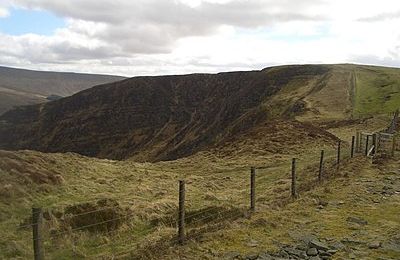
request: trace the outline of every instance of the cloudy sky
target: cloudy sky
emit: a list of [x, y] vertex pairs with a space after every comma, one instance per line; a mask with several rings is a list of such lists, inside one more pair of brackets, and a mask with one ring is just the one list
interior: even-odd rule
[[400, 0], [188, 0], [0, 0], [0, 65], [32, 69], [117, 74], [126, 76], [172, 74], [258, 69], [273, 65], [307, 63], [360, 63], [400, 67]]

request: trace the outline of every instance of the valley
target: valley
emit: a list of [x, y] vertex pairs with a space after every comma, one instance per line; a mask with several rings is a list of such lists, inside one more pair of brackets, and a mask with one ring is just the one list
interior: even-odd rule
[[[33, 206], [44, 209], [43, 248], [47, 259], [273, 259], [278, 257], [300, 259], [393, 259], [400, 257], [399, 223], [400, 203], [400, 154], [374, 161], [361, 152], [350, 158], [351, 137], [358, 131], [371, 132], [385, 130], [393, 117], [388, 114], [400, 106], [399, 69], [346, 64], [342, 65], [313, 65], [272, 67], [259, 71], [177, 76], [139, 77], [95, 87], [50, 103], [16, 108], [0, 116], [0, 258], [24, 259], [33, 257], [31, 211]], [[177, 243], [178, 180], [186, 181], [186, 221], [187, 241], [183, 246]], [[250, 167], [256, 167], [256, 211], [249, 213]], [[298, 199], [290, 198], [290, 175], [292, 158], [297, 158]], [[317, 182], [321, 149], [325, 151], [324, 181]], [[310, 241], [329, 248], [311, 252]], [[341, 139], [341, 165], [337, 170], [337, 146]]]
[[61, 97], [66, 97], [93, 86], [125, 79], [123, 77], [115, 76], [71, 73], [36, 71], [4, 67], [0, 67], [0, 115], [10, 110], [15, 107], [25, 105], [30, 105], [44, 103], [49, 101], [48, 97], [55, 95]]

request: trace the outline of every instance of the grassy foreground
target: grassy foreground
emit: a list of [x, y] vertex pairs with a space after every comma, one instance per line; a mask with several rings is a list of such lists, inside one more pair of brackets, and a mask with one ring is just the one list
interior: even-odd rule
[[[176, 259], [177, 257], [219, 259], [234, 250], [242, 255], [265, 250], [277, 250], [282, 243], [294, 243], [297, 236], [290, 230], [325, 238], [339, 240], [349, 236], [353, 227], [345, 227], [343, 216], [354, 215], [368, 219], [368, 232], [361, 235], [365, 245], [376, 235], [380, 225], [375, 218], [382, 215], [387, 224], [387, 234], [379, 237], [380, 241], [389, 243], [399, 223], [394, 217], [398, 213], [398, 194], [382, 200], [371, 209], [369, 194], [363, 194], [364, 184], [373, 185], [377, 189], [385, 181], [384, 174], [392, 171], [398, 161], [390, 161], [379, 169], [361, 158], [345, 165], [335, 177], [314, 190], [320, 149], [326, 149], [327, 166], [335, 160], [336, 141], [334, 137], [323, 131], [293, 122], [277, 122], [278, 128], [263, 126], [254, 133], [250, 132], [241, 139], [232, 140], [219, 148], [174, 161], [154, 163], [139, 163], [132, 161], [119, 161], [90, 158], [71, 153], [61, 154], [48, 154], [30, 151], [8, 152], [0, 151], [0, 182], [0, 258], [11, 259], [21, 259], [32, 258], [32, 239], [29, 219], [32, 205], [42, 206], [45, 211], [44, 247], [46, 257], [50, 259], [153, 258]], [[176, 221], [178, 179], [185, 179], [187, 183], [187, 229], [190, 241], [182, 247], [176, 245]], [[371, 123], [329, 129], [343, 139], [342, 159], [349, 156], [348, 138], [356, 129], [375, 128], [381, 127]], [[249, 218], [248, 212], [249, 176], [249, 166], [257, 166], [257, 212]], [[292, 157], [298, 157], [298, 176], [301, 199], [292, 203], [289, 198], [290, 182], [290, 161]], [[391, 257], [397, 255], [396, 251], [380, 249], [375, 255]], [[323, 210], [318, 208], [321, 200], [329, 202]], [[113, 225], [96, 224], [104, 219]], [[338, 256], [348, 256], [349, 252], [339, 252]], [[331, 175], [336, 171], [328, 170]], [[87, 214], [90, 210], [96, 213]]]

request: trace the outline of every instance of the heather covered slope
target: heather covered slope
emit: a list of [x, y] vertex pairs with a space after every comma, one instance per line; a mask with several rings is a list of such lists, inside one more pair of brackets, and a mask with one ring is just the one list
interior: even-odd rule
[[48, 101], [46, 98], [51, 95], [56, 95], [65, 97], [96, 85], [113, 82], [124, 79], [124, 77], [104, 75], [87, 74], [54, 72], [36, 71], [4, 67], [0, 67], [0, 114], [1, 114], [11, 109], [15, 106], [26, 105], [41, 103]]
[[273, 97], [283, 89], [290, 86], [312, 85], [316, 78], [323, 76], [330, 68], [322, 66], [293, 66], [277, 69], [268, 69], [261, 71], [222, 73], [214, 75], [202, 74], [179, 76], [139, 77], [96, 87], [79, 93], [70, 97], [47, 104], [20, 108], [9, 112], [0, 117], [2, 125], [0, 131], [1, 149], [30, 149], [51, 152], [61, 152], [72, 151], [86, 155], [118, 159], [133, 157], [139, 160], [148, 160], [152, 161], [173, 159], [189, 155], [206, 148], [229, 136], [252, 127], [263, 121], [292, 114], [291, 108], [298, 101], [294, 97], [287, 100], [274, 100]]
[[176, 159], [209, 149], [247, 130], [269, 122], [274, 119], [282, 119], [295, 118], [300, 121], [321, 124], [391, 112], [400, 105], [400, 84], [399, 69], [354, 65], [304, 65], [272, 67], [259, 71], [220, 73], [216, 74], [198, 74], [177, 76], [137, 77], [114, 83], [101, 85], [67, 98], [46, 104], [18, 108], [7, 113], [0, 117], [0, 149], [29, 149], [47, 152], [75, 152], [85, 155], [115, 159], [131, 158], [138, 161], [155, 161]]

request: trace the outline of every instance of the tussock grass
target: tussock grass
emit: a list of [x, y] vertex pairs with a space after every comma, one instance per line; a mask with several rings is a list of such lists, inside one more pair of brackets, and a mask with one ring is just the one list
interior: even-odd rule
[[[326, 157], [329, 162], [334, 161], [336, 156], [336, 139], [331, 136], [296, 123], [278, 122], [280, 127], [262, 126], [259, 130], [264, 134], [248, 136], [227, 142], [223, 147], [170, 162], [148, 163], [139, 163], [131, 161], [118, 161], [90, 158], [73, 154], [46, 154], [30, 151], [2, 153], [3, 162], [14, 160], [20, 165], [3, 163], [0, 169], [0, 185], [7, 196], [0, 197], [0, 229], [3, 233], [0, 237], [1, 257], [6, 258], [17, 257], [32, 258], [31, 228], [20, 228], [21, 223], [29, 224], [32, 204], [38, 205], [55, 213], [64, 212], [66, 208], [86, 202], [95, 203], [102, 199], [113, 199], [130, 215], [114, 230], [103, 232], [71, 231], [58, 236], [60, 221], [52, 218], [45, 221], [46, 230], [44, 234], [46, 255], [55, 259], [89, 258], [93, 256], [103, 256], [107, 259], [122, 252], [128, 252], [121, 258], [152, 256], [170, 256], [174, 260], [181, 250], [190, 256], [208, 254], [195, 247], [199, 245], [218, 251], [233, 249], [244, 252], [249, 249], [245, 244], [249, 237], [265, 242], [265, 248], [276, 248], [275, 240], [291, 242], [284, 230], [293, 226], [291, 217], [296, 204], [289, 198], [291, 157], [298, 158], [298, 174], [300, 201], [309, 201], [308, 193], [313, 193], [321, 148], [326, 150]], [[178, 204], [178, 179], [186, 179], [186, 198], [188, 241], [186, 246], [182, 248], [173, 243], [176, 237], [176, 216]], [[248, 219], [250, 166], [257, 166], [256, 185], [257, 212]], [[60, 174], [64, 180], [60, 184], [36, 182], [23, 172], [30, 167], [33, 173], [45, 169], [48, 174]], [[336, 177], [323, 183], [324, 193], [337, 192], [330, 182], [336, 182]], [[313, 216], [309, 209], [305, 208], [299, 211], [302, 218]], [[332, 175], [339, 178], [349, 178], [342, 174], [336, 175]], [[348, 145], [344, 142], [342, 148], [348, 151]], [[325, 195], [316, 195], [317, 198], [325, 199]], [[335, 166], [326, 163], [327, 169]], [[353, 168], [347, 176], [352, 176]], [[343, 157], [347, 156], [343, 149]], [[252, 152], [254, 147], [257, 155]]]

